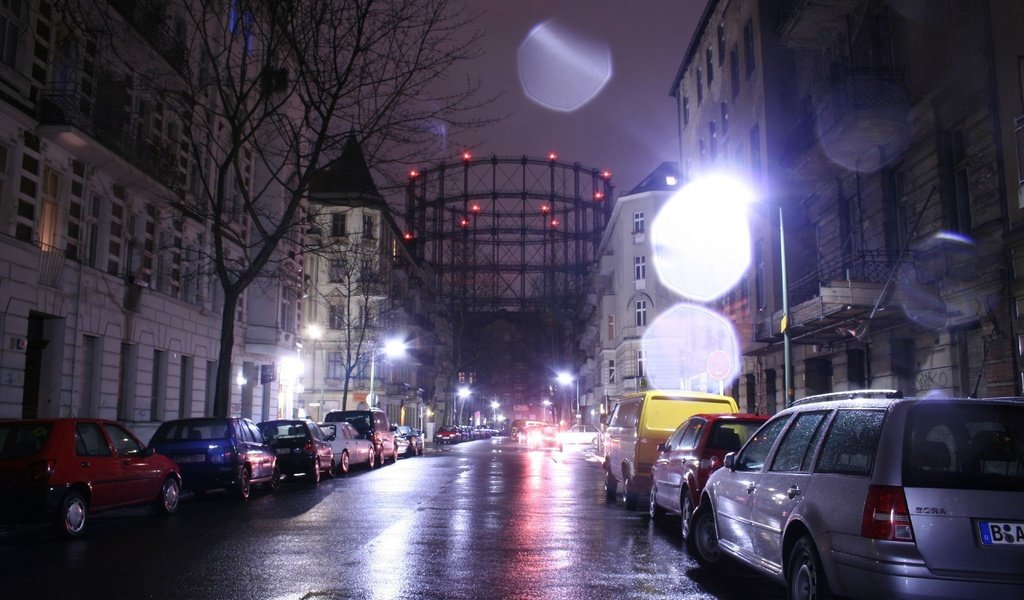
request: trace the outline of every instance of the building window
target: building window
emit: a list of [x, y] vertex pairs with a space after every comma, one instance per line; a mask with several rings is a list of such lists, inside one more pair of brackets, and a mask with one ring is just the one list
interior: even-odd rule
[[1, 0], [0, 5], [0, 61], [12, 68], [17, 69], [17, 53], [20, 41], [20, 32], [24, 2], [20, 0]]
[[735, 100], [740, 92], [740, 72], [738, 50], [737, 46], [734, 45], [730, 51], [730, 75], [732, 99]]
[[41, 185], [42, 197], [42, 208], [38, 228], [38, 238], [41, 244], [52, 247], [56, 247], [58, 239], [59, 199], [60, 178], [58, 173], [49, 167], [45, 167], [43, 173]]
[[645, 213], [641, 211], [633, 213], [633, 233], [643, 233], [645, 230]]
[[766, 273], [766, 268], [763, 249], [763, 242], [758, 241], [755, 246], [754, 257], [756, 269], [755, 274], [755, 287], [758, 310], [763, 310], [767, 308]]
[[616, 330], [615, 315], [608, 315], [607, 322], [607, 332], [609, 340], [615, 339], [617, 334]]
[[746, 77], [749, 79], [755, 68], [755, 53], [754, 31], [752, 21], [748, 20], [744, 26], [743, 37], [745, 56], [745, 67]]
[[690, 119], [689, 106], [689, 101], [688, 96], [683, 96], [682, 103], [682, 112], [683, 122], [684, 126], [688, 124]]
[[729, 114], [728, 103], [724, 102], [720, 102], [720, 109], [721, 131], [723, 138], [728, 132], [728, 118]]
[[715, 121], [710, 121], [709, 124], [710, 157], [712, 161], [716, 159], [717, 155], [717, 126]]
[[759, 175], [761, 171], [760, 140], [759, 125], [755, 125], [751, 128], [749, 136], [750, 156], [751, 169], [753, 174]]
[[335, 283], [343, 281], [345, 274], [345, 262], [340, 259], [331, 259], [329, 263], [329, 271], [328, 276], [329, 282]]
[[325, 379], [340, 380], [344, 378], [344, 370], [341, 352], [326, 352], [326, 360]]
[[362, 237], [366, 239], [375, 239], [374, 232], [374, 220], [372, 216], [368, 215], [363, 215], [363, 226]]
[[967, 158], [967, 144], [965, 132], [961, 127], [947, 133], [947, 152], [949, 160], [951, 196], [950, 194], [951, 205], [949, 210], [950, 220], [950, 230], [964, 234], [972, 228], [971, 207], [969, 162]]
[[636, 355], [637, 359], [637, 377], [645, 377], [645, 358], [643, 350], [638, 350]]
[[609, 359], [607, 367], [608, 369], [608, 383], [615, 383], [616, 374], [615, 359]]
[[697, 97], [697, 101], [698, 107], [701, 106], [703, 98], [703, 78], [702, 71], [699, 67], [696, 72]]
[[339, 330], [344, 328], [344, 310], [342, 306], [333, 304], [328, 307], [329, 314], [328, 323], [328, 328], [335, 330]]
[[708, 86], [709, 90], [714, 78], [713, 55], [713, 51], [710, 46], [706, 48], [706, 59], [707, 81]]
[[635, 302], [635, 323], [637, 327], [643, 327], [647, 325], [647, 304], [646, 300], [639, 300]]
[[720, 64], [724, 63], [725, 53], [725, 46], [726, 40], [724, 23], [719, 23], [717, 29], [717, 39], [718, 59]]
[[331, 217], [331, 236], [336, 237], [341, 237], [346, 235], [346, 215], [343, 213], [333, 213]]
[[634, 258], [634, 275], [636, 281], [642, 281], [646, 279], [646, 256], [638, 256]]

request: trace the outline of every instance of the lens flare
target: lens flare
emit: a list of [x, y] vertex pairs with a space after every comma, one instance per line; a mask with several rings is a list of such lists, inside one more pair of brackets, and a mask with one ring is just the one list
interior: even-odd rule
[[682, 296], [695, 301], [705, 302], [720, 297], [736, 285], [750, 264], [751, 248], [748, 209], [752, 196], [749, 190], [736, 179], [723, 175], [714, 175], [691, 182], [669, 199], [653, 221], [651, 231], [654, 267], [663, 284]]
[[645, 373], [650, 387], [656, 388], [701, 390], [720, 393], [722, 382], [731, 381], [739, 373], [739, 345], [734, 327], [726, 318], [699, 305], [687, 304], [678, 304], [660, 315], [648, 326], [642, 339]]
[[608, 82], [612, 74], [612, 63], [610, 49], [607, 43], [584, 38], [558, 26], [552, 21], [547, 21], [535, 27], [520, 45], [517, 53], [520, 82], [525, 95], [538, 104], [552, 110], [563, 112], [575, 111], [596, 97]]

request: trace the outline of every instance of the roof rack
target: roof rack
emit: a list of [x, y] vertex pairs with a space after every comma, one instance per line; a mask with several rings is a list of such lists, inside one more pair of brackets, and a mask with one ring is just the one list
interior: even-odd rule
[[804, 397], [793, 402], [792, 406], [818, 402], [823, 402], [854, 399], [896, 399], [903, 398], [902, 391], [891, 389], [861, 389], [815, 395]]

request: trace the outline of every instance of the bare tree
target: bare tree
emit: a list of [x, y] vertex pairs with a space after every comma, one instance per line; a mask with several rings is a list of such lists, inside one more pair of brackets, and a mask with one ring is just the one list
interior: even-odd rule
[[148, 111], [159, 114], [171, 170], [167, 186], [167, 205], [180, 217], [203, 229], [202, 242], [191, 249], [195, 273], [209, 273], [222, 316], [214, 408], [216, 416], [230, 413], [231, 368], [240, 303], [249, 287], [258, 282], [301, 290], [301, 252], [321, 251], [303, 235], [308, 224], [306, 202], [309, 185], [318, 172], [341, 151], [347, 135], [356, 135], [370, 164], [382, 173], [415, 157], [421, 161], [434, 140], [433, 131], [439, 123], [450, 133], [475, 124], [462, 117], [481, 105], [474, 104], [475, 84], [454, 85], [444, 79], [452, 67], [475, 56], [479, 33], [473, 29], [474, 18], [458, 0], [109, 0], [69, 0], [61, 5], [70, 46], [100, 49], [92, 57], [112, 79], [149, 98]]

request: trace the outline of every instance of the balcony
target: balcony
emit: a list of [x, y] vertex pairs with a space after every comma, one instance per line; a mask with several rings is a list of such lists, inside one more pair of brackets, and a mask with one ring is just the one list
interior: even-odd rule
[[41, 92], [38, 106], [39, 134], [87, 162], [98, 168], [110, 169], [113, 175], [130, 181], [138, 179], [140, 172], [175, 192], [182, 192], [177, 145], [160, 146], [138, 135], [133, 135], [129, 123], [130, 119], [121, 106], [116, 108], [99, 102], [93, 97], [82, 93], [73, 86], [61, 90], [52, 89]]
[[778, 4], [774, 29], [783, 46], [791, 48], [816, 49], [822, 48], [827, 41], [845, 28], [847, 14], [851, 13], [861, 4], [861, 0], [784, 0]]
[[883, 148], [891, 151], [902, 146], [909, 137], [909, 102], [900, 76], [884, 69], [843, 69], [833, 85], [799, 116], [785, 141], [781, 162], [795, 177], [809, 179], [829, 178], [842, 169], [873, 169], [879, 166]]
[[[877, 323], [901, 318], [902, 311], [887, 309], [901, 282], [916, 282], [917, 278], [913, 255], [903, 255], [901, 262], [897, 256], [883, 252], [866, 252], [845, 260], [821, 264], [815, 272], [789, 283], [791, 340], [807, 344], [827, 344], [850, 338], [870, 319]], [[775, 342], [781, 339], [781, 310], [758, 318], [754, 330], [755, 339], [760, 342]]]

